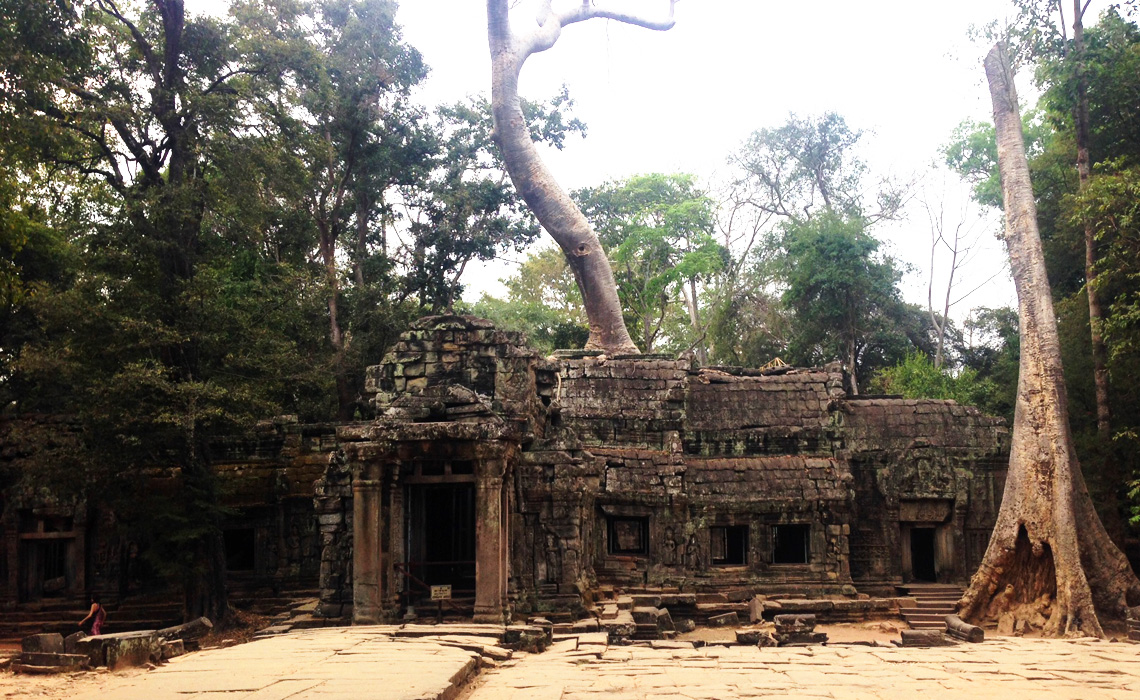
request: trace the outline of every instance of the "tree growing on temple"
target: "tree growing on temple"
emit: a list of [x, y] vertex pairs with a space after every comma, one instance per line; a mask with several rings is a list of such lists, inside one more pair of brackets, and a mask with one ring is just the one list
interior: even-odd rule
[[673, 26], [673, 6], [676, 0], [670, 0], [668, 17], [657, 21], [599, 7], [588, 0], [583, 0], [570, 9], [555, 11], [552, 0], [543, 0], [536, 26], [525, 32], [511, 25], [509, 0], [488, 0], [488, 31], [492, 65], [492, 107], [494, 119], [494, 138], [501, 151], [513, 184], [546, 231], [554, 238], [566, 256], [582, 294], [590, 326], [587, 348], [601, 349], [611, 354], [638, 353], [626, 327], [610, 264], [598, 238], [585, 218], [543, 163], [533, 143], [518, 93], [518, 80], [523, 65], [530, 56], [553, 47], [565, 26], [595, 18], [603, 18], [656, 30], [667, 30]]
[[1043, 629], [1047, 635], [1104, 635], [1100, 617], [1122, 619], [1129, 606], [1140, 605], [1140, 583], [1121, 551], [1111, 542], [1095, 511], [1079, 467], [1070, 428], [1057, 325], [1044, 260], [1010, 61], [1003, 45], [999, 44], [986, 57], [985, 64], [993, 105], [1006, 224], [1005, 236], [1020, 307], [1021, 360], [1009, 469], [1002, 505], [987, 551], [958, 607], [963, 617], [974, 621], [1005, 615]]

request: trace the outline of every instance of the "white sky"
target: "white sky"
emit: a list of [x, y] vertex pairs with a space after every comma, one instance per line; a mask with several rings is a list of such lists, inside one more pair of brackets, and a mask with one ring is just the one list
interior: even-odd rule
[[[690, 172], [707, 181], [725, 170], [725, 159], [756, 129], [782, 125], [791, 111], [804, 116], [832, 110], [843, 115], [851, 127], [867, 130], [862, 156], [876, 172], [904, 177], [924, 175], [957, 124], [964, 118], [989, 119], [990, 107], [980, 62], [983, 49], [968, 42], [967, 28], [1003, 16], [1008, 6], [999, 0], [956, 0], [952, 2], [886, 0], [873, 4], [834, 0], [784, 3], [737, 0], [685, 0], [676, 4], [676, 26], [668, 32], [655, 32], [602, 19], [569, 26], [553, 50], [532, 57], [524, 68], [519, 92], [534, 99], [551, 95], [565, 82], [576, 102], [575, 113], [588, 124], [588, 138], [572, 140], [564, 152], [549, 154], [548, 163], [563, 186], [571, 189], [646, 172]], [[422, 51], [432, 71], [420, 94], [426, 103], [438, 103], [489, 90], [490, 63], [487, 45], [485, 3], [478, 0], [404, 0], [398, 14], [407, 41]], [[992, 235], [983, 234], [956, 296], [983, 285], [951, 312], [960, 319], [970, 307], [1015, 304], [1014, 290], [1004, 267], [1004, 250]], [[909, 301], [925, 304], [931, 239], [925, 211], [916, 206], [905, 221], [875, 230], [892, 254], [917, 268], [906, 278], [905, 293]], [[497, 279], [511, 273], [508, 266], [492, 265], [470, 272], [466, 297], [473, 300], [484, 290], [498, 292]], [[955, 178], [927, 177], [936, 198], [945, 189], [954, 212], [962, 207], [962, 190]], [[624, 0], [623, 6], [643, 13], [666, 12], [666, 0]], [[536, 3], [527, 0], [511, 16], [517, 27], [530, 27]]]
[[[928, 172], [954, 127], [965, 118], [989, 120], [990, 106], [980, 59], [986, 49], [967, 40], [968, 28], [1005, 17], [1012, 9], [1008, 0], [881, 0], [877, 3], [828, 0], [805, 2], [761, 2], [754, 0], [684, 0], [676, 5], [676, 26], [668, 32], [654, 32], [602, 19], [569, 26], [553, 50], [531, 57], [524, 68], [519, 92], [534, 99], [549, 97], [565, 82], [576, 102], [575, 114], [589, 126], [588, 138], [571, 140], [564, 152], [552, 152], [547, 163], [568, 190], [646, 172], [690, 172], [707, 181], [724, 171], [725, 158], [756, 129], [782, 125], [790, 112], [806, 115], [832, 110], [843, 115], [851, 127], [867, 130], [862, 156], [877, 173], [922, 178], [936, 200], [945, 192], [948, 213], [962, 209], [965, 189], [953, 178]], [[470, 94], [489, 93], [490, 63], [486, 33], [485, 1], [479, 0], [402, 0], [397, 16], [406, 40], [421, 51], [432, 71], [418, 98], [426, 105], [454, 102]], [[1013, 305], [1016, 300], [1006, 268], [1004, 250], [990, 233], [982, 233], [956, 296], [979, 287], [950, 313], [960, 320], [971, 306]], [[875, 229], [891, 254], [915, 267], [903, 286], [908, 300], [925, 305], [931, 230], [918, 200], [905, 221]], [[466, 298], [475, 300], [483, 290], [500, 293], [498, 279], [511, 273], [506, 261], [468, 269]], [[607, 0], [640, 13], [666, 12], [668, 0]], [[522, 0], [512, 16], [516, 26], [532, 26], [537, 1]], [[225, 0], [189, 0], [188, 9], [214, 7]], [[1026, 74], [1019, 81], [1023, 96], [1030, 95]], [[1097, 0], [1089, 14], [1095, 17], [1106, 2]]]

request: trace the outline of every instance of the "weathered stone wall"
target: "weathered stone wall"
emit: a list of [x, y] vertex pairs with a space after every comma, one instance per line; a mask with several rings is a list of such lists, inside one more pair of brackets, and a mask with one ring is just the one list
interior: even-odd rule
[[837, 417], [855, 481], [851, 562], [854, 580], [867, 590], [885, 590], [905, 576], [904, 562], [907, 557], [906, 528], [911, 525], [936, 528], [939, 533], [944, 560], [939, 562], [940, 574], [949, 580], [965, 580], [975, 570], [983, 555], [1000, 504], [1008, 460], [1009, 432], [1003, 421], [949, 401], [880, 398], [842, 401]]
[[317, 583], [320, 558], [319, 522], [314, 510], [314, 487], [339, 449], [335, 426], [330, 424], [299, 425], [288, 419], [263, 422], [254, 438], [219, 441], [211, 446], [211, 459], [221, 484], [222, 503], [231, 511], [222, 526], [228, 531], [252, 531], [256, 550], [252, 569], [231, 571], [231, 578], [241, 578], [245, 584], [292, 585], [313, 585]]
[[569, 422], [586, 446], [639, 447], [671, 451], [677, 448], [684, 418], [686, 388], [691, 362], [655, 356], [634, 356], [618, 359], [581, 353], [562, 353], [561, 386], [557, 394]]
[[[482, 319], [451, 316], [421, 319], [367, 377], [379, 418], [370, 423], [304, 426], [282, 421], [268, 423], [251, 439], [220, 441], [211, 448], [228, 505], [237, 511], [226, 527], [256, 530], [259, 555], [256, 575], [272, 580], [319, 578], [323, 615], [352, 615], [354, 601], [354, 529], [357, 517], [353, 480], [368, 493], [377, 551], [369, 566], [377, 566], [383, 595], [371, 594], [368, 605], [388, 616], [404, 594], [402, 575], [392, 567], [408, 558], [404, 540], [408, 478], [474, 483], [484, 507], [505, 507], [503, 547], [509, 551], [507, 591], [516, 611], [573, 611], [581, 606], [583, 590], [601, 584], [664, 584], [702, 591], [747, 588], [771, 592], [821, 593], [885, 592], [908, 575], [907, 542], [917, 529], [939, 533], [939, 580], [964, 580], [981, 557], [1000, 502], [1008, 449], [1008, 431], [1002, 422], [951, 402], [846, 397], [839, 368], [756, 370], [692, 367], [690, 361], [651, 356], [609, 358], [580, 350], [541, 359], [518, 334], [499, 331]], [[803, 544], [803, 560], [776, 561], [777, 537], [792, 534]], [[415, 471], [428, 461], [468, 466], [440, 478]], [[499, 525], [483, 512], [480, 528], [500, 538]]]

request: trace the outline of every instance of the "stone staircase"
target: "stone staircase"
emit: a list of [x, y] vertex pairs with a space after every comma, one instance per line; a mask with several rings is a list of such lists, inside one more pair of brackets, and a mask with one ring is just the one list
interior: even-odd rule
[[945, 629], [945, 616], [956, 612], [956, 604], [964, 592], [963, 587], [952, 584], [916, 584], [897, 586], [901, 595], [915, 598], [918, 604], [913, 608], [904, 608], [901, 612], [904, 619], [912, 629], [920, 629], [941, 630]]

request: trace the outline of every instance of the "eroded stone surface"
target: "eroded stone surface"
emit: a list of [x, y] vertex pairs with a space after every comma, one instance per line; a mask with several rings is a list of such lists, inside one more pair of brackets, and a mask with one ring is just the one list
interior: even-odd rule
[[724, 700], [764, 697], [831, 698], [838, 700], [912, 700], [916, 698], [1029, 698], [1113, 700], [1140, 699], [1140, 667], [1136, 645], [1090, 641], [1003, 639], [971, 645], [922, 649], [882, 648], [856, 645], [779, 648], [759, 648], [750, 646], [693, 648], [678, 644], [646, 646], [611, 647], [597, 659], [550, 651], [482, 675], [469, 700], [530, 700], [534, 698], [558, 698], [562, 700], [634, 700], [700, 698]]

